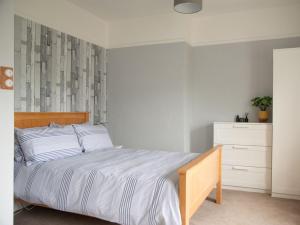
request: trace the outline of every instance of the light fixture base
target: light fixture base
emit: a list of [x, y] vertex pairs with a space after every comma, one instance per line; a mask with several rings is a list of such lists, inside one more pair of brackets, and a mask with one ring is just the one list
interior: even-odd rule
[[202, 0], [174, 0], [174, 10], [179, 13], [186, 14], [191, 14], [199, 12], [202, 8]]

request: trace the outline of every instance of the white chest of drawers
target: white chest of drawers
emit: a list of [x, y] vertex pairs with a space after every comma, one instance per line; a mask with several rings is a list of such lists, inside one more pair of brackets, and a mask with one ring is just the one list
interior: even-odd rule
[[272, 142], [272, 124], [252, 123], [241, 123], [219, 122], [214, 122], [214, 145], [223, 144], [223, 159], [222, 163], [223, 173], [223, 184], [224, 188], [262, 192], [270, 192], [271, 188], [271, 174]]

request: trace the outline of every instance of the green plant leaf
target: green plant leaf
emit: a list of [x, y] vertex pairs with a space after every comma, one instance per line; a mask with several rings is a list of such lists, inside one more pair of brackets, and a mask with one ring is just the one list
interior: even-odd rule
[[251, 102], [252, 106], [258, 107], [261, 111], [266, 111], [271, 105], [272, 107], [272, 97], [268, 96], [264, 96], [262, 97], [256, 97], [252, 99], [251, 98]]

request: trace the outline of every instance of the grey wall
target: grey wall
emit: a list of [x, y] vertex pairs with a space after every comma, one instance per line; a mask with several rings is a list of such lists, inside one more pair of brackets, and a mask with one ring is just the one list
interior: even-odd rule
[[174, 44], [167, 44], [125, 48], [115, 49], [110, 49], [108, 57], [108, 123], [114, 144], [121, 144], [127, 147], [136, 148], [158, 149], [176, 151], [184, 151], [184, 90], [186, 63], [186, 57], [182, 53], [186, 51], [187, 45], [183, 43], [178, 43]]
[[197, 47], [192, 48], [191, 65], [191, 71], [188, 75], [189, 85], [189, 91], [191, 112], [189, 117], [190, 121], [190, 139], [191, 151], [203, 151], [211, 146], [213, 141], [213, 134], [212, 123], [215, 121], [233, 121], [236, 114], [241, 114], [245, 112], [250, 112], [250, 121], [257, 122], [256, 115], [257, 111], [250, 103], [251, 98], [261, 95], [272, 95], [273, 63], [273, 49], [276, 48], [300, 47], [300, 38], [287, 38], [289, 39], [270, 40], [209, 46]]
[[43, 112], [56, 111], [60, 112], [69, 111], [89, 111], [91, 120], [97, 123], [102, 122], [106, 122], [106, 49], [64, 33], [42, 25], [21, 17], [15, 16], [15, 75], [15, 111], [28, 111]]
[[110, 129], [115, 143], [136, 148], [161, 149], [170, 150], [201, 152], [212, 146], [213, 138], [212, 122], [217, 121], [234, 121], [235, 114], [250, 113], [250, 121], [256, 121], [256, 109], [251, 106], [250, 101], [253, 97], [260, 95], [272, 95], [272, 59], [273, 55], [272, 50], [278, 48], [296, 47], [300, 46], [300, 38], [292, 38], [198, 47], [190, 47], [183, 43], [154, 45], [148, 46], [122, 48], [110, 50], [108, 61], [108, 114]]

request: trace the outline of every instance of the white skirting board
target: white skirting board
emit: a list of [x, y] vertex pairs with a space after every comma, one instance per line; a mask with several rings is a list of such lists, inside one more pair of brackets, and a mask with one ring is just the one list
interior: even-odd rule
[[284, 194], [276, 193], [272, 193], [272, 195], [270, 196], [277, 198], [292, 199], [296, 200], [300, 200], [300, 195], [294, 195]]
[[300, 200], [300, 195], [292, 195], [276, 193], [271, 193], [271, 191], [269, 190], [258, 189], [252, 188], [248, 188], [232, 186], [225, 186], [223, 185], [222, 187], [223, 189], [239, 191], [251, 192], [260, 193], [270, 194], [271, 197], [276, 198], [291, 199], [296, 200]]
[[225, 189], [231, 190], [242, 191], [248, 192], [263, 193], [269, 194], [271, 193], [270, 190], [261, 189], [251, 188], [240, 187], [234, 186], [228, 186], [223, 185], [222, 188]]

